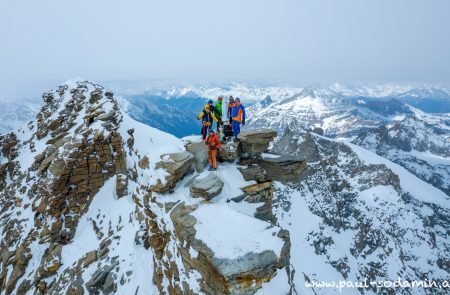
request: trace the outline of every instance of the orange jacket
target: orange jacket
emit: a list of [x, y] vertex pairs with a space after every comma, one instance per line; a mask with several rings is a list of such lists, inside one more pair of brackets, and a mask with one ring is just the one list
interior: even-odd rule
[[211, 150], [216, 150], [217, 148], [221, 148], [221, 144], [219, 138], [217, 134], [213, 133], [212, 135], [208, 135], [208, 136], [205, 141], [208, 146], [208, 149]]
[[244, 122], [245, 120], [246, 115], [244, 106], [239, 102], [235, 102], [232, 108], [231, 112], [232, 120], [238, 122]]

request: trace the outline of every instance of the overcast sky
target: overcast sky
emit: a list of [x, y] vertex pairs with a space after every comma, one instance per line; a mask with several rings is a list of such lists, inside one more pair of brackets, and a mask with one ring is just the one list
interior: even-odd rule
[[23, 1], [0, 0], [0, 91], [18, 93], [27, 85], [40, 85], [63, 81], [72, 77], [81, 77], [95, 81], [146, 80], [164, 80], [220, 83], [229, 81], [283, 83], [300, 85], [315, 82], [407, 82], [450, 83], [450, 0], [307, 0], [185, 0], [131, 1], [93, 0], [63, 1], [59, 0]]

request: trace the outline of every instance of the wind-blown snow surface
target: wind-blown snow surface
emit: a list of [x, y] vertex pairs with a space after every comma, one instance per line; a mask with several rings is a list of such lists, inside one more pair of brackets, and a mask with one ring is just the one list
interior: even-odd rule
[[[287, 186], [278, 184], [277, 188], [276, 215], [281, 226], [287, 228], [290, 232], [292, 246], [291, 253], [291, 263], [295, 272], [294, 281], [296, 290], [301, 294], [340, 294], [339, 288], [306, 288], [306, 282], [338, 282], [346, 280], [355, 282], [387, 280], [394, 281], [400, 278], [404, 280], [443, 280], [449, 277], [450, 242], [448, 238], [450, 214], [450, 198], [441, 191], [419, 179], [403, 168], [367, 150], [352, 144], [333, 140], [310, 134], [289, 131], [274, 145], [274, 150], [300, 155], [308, 160], [309, 175], [305, 181]], [[407, 289], [377, 289], [373, 286], [368, 289], [343, 288], [343, 294], [359, 294], [359, 291], [369, 294], [389, 293], [404, 294], [447, 294], [447, 289], [427, 289], [423, 288]]]

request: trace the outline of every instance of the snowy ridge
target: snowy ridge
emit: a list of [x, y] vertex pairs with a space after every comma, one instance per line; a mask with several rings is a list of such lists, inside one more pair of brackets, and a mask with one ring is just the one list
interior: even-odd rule
[[276, 130], [282, 134], [287, 126], [295, 125], [299, 128], [306, 129], [317, 127], [323, 128], [325, 134], [329, 136], [350, 136], [363, 130], [373, 128], [378, 126], [382, 120], [386, 120], [388, 116], [384, 116], [366, 108], [353, 104], [353, 101], [342, 96], [336, 95], [322, 89], [311, 88], [305, 89], [299, 94], [287, 99], [264, 106], [257, 104], [249, 109], [249, 117], [248, 121], [252, 128], [260, 128], [266, 126]]
[[[210, 294], [233, 292], [254, 292], [274, 287], [271, 281], [275, 282], [280, 290], [290, 290], [287, 273], [278, 262], [285, 253], [285, 243], [279, 236], [281, 228], [254, 218], [256, 208], [251, 209], [244, 204], [228, 204], [226, 199], [242, 195], [240, 187], [254, 183], [245, 181], [234, 164], [222, 165], [217, 172], [225, 182], [223, 190], [211, 203], [190, 197], [188, 184], [197, 173], [192, 174], [176, 184], [171, 195], [150, 190], [156, 184], [167, 184], [169, 173], [157, 163], [174, 163], [169, 156], [186, 153], [183, 141], [171, 135], [135, 121], [121, 111], [112, 93], [95, 83], [78, 79], [65, 82], [56, 89], [43, 94], [45, 103], [35, 120], [15, 133], [0, 138], [2, 144], [0, 173], [1, 237], [0, 249], [3, 257], [0, 263], [0, 291], [8, 294], [40, 292], [62, 294], [74, 292], [78, 293], [155, 294], [175, 292], [179, 293]], [[250, 284], [235, 279], [242, 271], [258, 282]], [[247, 224], [243, 227], [235, 226], [231, 232], [221, 225], [221, 221]], [[209, 277], [218, 271], [226, 278], [227, 284], [223, 283], [224, 278]], [[211, 262], [204, 263], [205, 254]]]

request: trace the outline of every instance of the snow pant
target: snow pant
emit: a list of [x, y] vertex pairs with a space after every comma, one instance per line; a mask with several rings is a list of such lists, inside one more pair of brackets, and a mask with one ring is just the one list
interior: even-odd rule
[[235, 121], [232, 122], [233, 133], [236, 138], [239, 135], [240, 131], [240, 126], [241, 122]]
[[204, 125], [202, 125], [201, 133], [203, 141], [204, 140], [205, 140], [208, 134], [208, 132], [211, 127], [211, 124], [210, 126]]
[[208, 151], [208, 161], [212, 168], [216, 169], [217, 167], [217, 149], [212, 149]]

